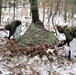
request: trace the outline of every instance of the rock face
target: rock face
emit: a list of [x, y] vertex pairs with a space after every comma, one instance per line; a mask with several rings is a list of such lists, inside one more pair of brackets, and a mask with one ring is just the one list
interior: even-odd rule
[[43, 43], [49, 45], [51, 45], [53, 48], [54, 45], [58, 45], [59, 43], [58, 39], [51, 33], [44, 28], [43, 23], [39, 21], [40, 22], [34, 23], [36, 24], [32, 23], [31, 23], [30, 27], [28, 29], [20, 40], [21, 41], [17, 42], [17, 45], [23, 48], [24, 47], [33, 47], [37, 44], [39, 44]]

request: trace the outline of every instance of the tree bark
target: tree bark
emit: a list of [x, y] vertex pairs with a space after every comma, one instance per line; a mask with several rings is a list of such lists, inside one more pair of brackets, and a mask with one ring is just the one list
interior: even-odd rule
[[64, 20], [66, 24], [67, 18], [67, 1], [65, 0], [64, 12]]
[[71, 14], [72, 24], [71, 24], [73, 27], [73, 24], [74, 12], [73, 13], [74, 9], [74, 5], [72, 3], [72, 9], [71, 7], [72, 11]]
[[43, 24], [45, 21], [45, 5], [43, 5]]
[[49, 11], [50, 9], [49, 13], [48, 22], [47, 23], [49, 24], [51, 16], [52, 16], [52, 4], [51, 4], [50, 8]]
[[39, 21], [39, 20], [38, 7], [37, 0], [30, 0], [31, 7], [32, 17], [32, 22], [35, 23], [38, 21]]
[[1, 24], [1, 17], [2, 5], [2, 0], [0, 0], [0, 26]]
[[58, 37], [57, 33], [54, 23], [54, 18], [57, 14], [57, 13], [59, 10], [59, 5], [61, 1], [62, 0], [60, 0], [57, 2], [56, 9], [56, 10], [52, 18], [52, 23], [56, 34]]
[[13, 13], [13, 20], [15, 20], [15, 7], [16, 3], [15, 5], [15, 0], [14, 0], [14, 4]]

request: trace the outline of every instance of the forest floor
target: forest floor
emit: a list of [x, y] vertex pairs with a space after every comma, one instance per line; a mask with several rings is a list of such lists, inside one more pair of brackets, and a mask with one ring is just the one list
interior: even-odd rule
[[66, 56], [65, 58], [66, 53], [66, 49], [69, 47], [65, 46], [60, 48], [57, 47], [52, 49], [51, 47], [44, 44], [36, 45], [36, 46], [32, 48], [28, 47], [23, 49], [23, 50], [17, 47], [15, 43], [13, 41], [9, 41], [6, 39], [1, 39], [2, 42], [4, 42], [0, 44], [0, 75], [76, 75], [76, 58], [71, 60], [68, 60]]

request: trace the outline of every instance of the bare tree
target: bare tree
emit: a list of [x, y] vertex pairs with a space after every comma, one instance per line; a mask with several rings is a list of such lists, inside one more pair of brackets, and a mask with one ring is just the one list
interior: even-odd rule
[[56, 5], [56, 9], [54, 10], [56, 10], [52, 18], [52, 22], [54, 30], [55, 30], [57, 36], [57, 34], [56, 29], [54, 23], [54, 17], [56, 16], [59, 9], [59, 5], [61, 1], [62, 0], [58, 0]]
[[67, 18], [67, 0], [65, 0], [64, 9], [64, 20], [66, 24]]
[[1, 17], [2, 5], [2, 0], [0, 0], [0, 26], [1, 24]]
[[14, 4], [13, 15], [13, 20], [15, 20], [15, 10], [16, 2], [15, 4], [16, 0], [14, 0]]
[[73, 23], [74, 13], [74, 5], [72, 3], [71, 10], [72, 10], [71, 13], [72, 25], [73, 27]]
[[51, 3], [50, 11], [49, 12], [48, 23], [49, 24], [51, 16], [52, 16], [52, 5]]
[[45, 20], [45, 4], [43, 4], [43, 23]]

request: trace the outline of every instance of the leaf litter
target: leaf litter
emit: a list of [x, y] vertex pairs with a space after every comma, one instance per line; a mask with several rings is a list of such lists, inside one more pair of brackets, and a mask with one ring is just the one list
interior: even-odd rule
[[51, 48], [51, 46], [49, 45], [43, 44], [39, 44], [34, 47], [26, 47], [23, 49], [22, 49], [18, 47], [17, 46], [15, 42], [11, 40], [10, 42], [8, 39], [6, 43], [1, 45], [0, 48], [0, 67], [1, 65], [0, 70], [0, 75], [75, 75], [76, 73], [76, 61], [70, 60], [69, 60], [65, 57], [66, 51], [65, 53], [65, 49], [64, 47], [60, 48], [54, 47], [56, 48]]

